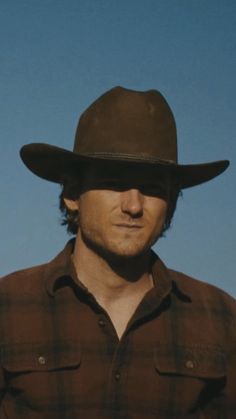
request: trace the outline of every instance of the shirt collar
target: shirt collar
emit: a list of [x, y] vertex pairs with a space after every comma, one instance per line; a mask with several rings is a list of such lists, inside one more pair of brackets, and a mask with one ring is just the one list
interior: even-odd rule
[[162, 300], [166, 297], [172, 293], [176, 295], [180, 299], [184, 302], [190, 302], [191, 298], [185, 290], [183, 286], [180, 287], [174, 278], [172, 273], [166, 266], [162, 260], [152, 251], [152, 258], [151, 263], [152, 269], [152, 273], [154, 285], [154, 292], [157, 299]]
[[[51, 261], [45, 266], [45, 284], [48, 294], [53, 297], [55, 296], [57, 291], [61, 287], [60, 285], [71, 282], [78, 287], [79, 286], [84, 292], [88, 292], [87, 288], [78, 280], [72, 259], [73, 249], [74, 251], [75, 238], [69, 240], [63, 250]], [[172, 292], [184, 301], [191, 301], [190, 296], [185, 291], [183, 286], [180, 287], [173, 279], [170, 271], [156, 254], [152, 250], [151, 257], [151, 270], [153, 278], [154, 288], [152, 294], [153, 298], [158, 299], [160, 302]]]
[[[61, 285], [63, 280], [68, 282], [71, 281], [75, 282], [78, 287], [78, 281], [74, 265], [71, 258], [74, 248], [75, 240], [74, 238], [67, 242], [67, 243], [63, 250], [51, 261], [46, 265], [45, 274], [45, 284], [47, 292], [50, 296], [54, 297], [58, 288], [60, 288], [60, 283]], [[84, 286], [80, 283], [79, 285]]]

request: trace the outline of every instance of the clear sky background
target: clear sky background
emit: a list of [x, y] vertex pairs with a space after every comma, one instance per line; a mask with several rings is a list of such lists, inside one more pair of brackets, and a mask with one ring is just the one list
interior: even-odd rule
[[62, 249], [68, 237], [60, 222], [58, 199], [60, 188], [31, 174], [20, 161], [19, 150], [23, 144], [31, 142], [45, 142], [71, 149], [79, 114], [94, 100], [105, 91], [116, 85], [138, 90], [157, 88], [165, 95], [173, 110], [177, 121], [179, 145], [179, 159], [181, 163], [196, 163], [227, 158], [231, 159], [231, 166], [223, 175], [208, 183], [185, 191], [179, 202], [173, 225], [167, 235], [156, 244], [155, 249], [168, 266], [221, 287], [236, 297], [235, 263], [236, 257], [236, 198], [235, 194], [236, 166], [236, 119], [235, 115], [236, 85], [236, 0], [85, 0], [0, 0], [0, 175], [0, 235], [1, 239], [0, 260], [0, 275], [28, 266], [48, 261]]

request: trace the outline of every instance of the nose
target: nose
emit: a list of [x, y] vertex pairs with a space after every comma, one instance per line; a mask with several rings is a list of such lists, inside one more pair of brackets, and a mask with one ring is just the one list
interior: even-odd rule
[[122, 192], [121, 203], [121, 209], [124, 213], [128, 214], [133, 217], [138, 217], [142, 216], [143, 212], [143, 207], [144, 197], [142, 193], [137, 189], [130, 189]]

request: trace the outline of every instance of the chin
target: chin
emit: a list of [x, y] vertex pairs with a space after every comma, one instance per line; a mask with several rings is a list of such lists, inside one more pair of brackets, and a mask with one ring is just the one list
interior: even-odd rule
[[153, 238], [153, 236], [145, 239], [146, 240], [134, 240], [136, 241], [131, 240], [129, 244], [128, 240], [127, 240], [117, 244], [117, 242], [113, 242], [107, 243], [105, 247], [109, 253], [120, 258], [128, 259], [131, 258], [135, 258], [148, 253], [151, 249], [152, 246], [156, 243], [159, 238], [159, 235], [155, 235]]
[[146, 255], [150, 250], [153, 244], [153, 240], [152, 242], [144, 243], [142, 246], [140, 242], [138, 246], [137, 247], [137, 242], [136, 245], [124, 245], [118, 246], [116, 245], [112, 246], [112, 245], [104, 247], [102, 251], [108, 255], [108, 254], [114, 258], [126, 260], [130, 259], [134, 259], [140, 257], [142, 257], [142, 255]]
[[137, 257], [147, 252], [150, 248], [149, 246], [147, 247], [145, 247], [133, 249], [110, 249], [110, 253], [115, 254], [113, 255], [121, 258], [123, 258], [122, 257], [127, 259]]
[[151, 249], [153, 245], [157, 240], [159, 236], [151, 237], [147, 238], [144, 240], [138, 239], [129, 241], [128, 239], [123, 239], [122, 241], [110, 240], [95, 240], [94, 235], [92, 238], [88, 235], [82, 234], [83, 240], [90, 249], [101, 257], [105, 259], [121, 260], [121, 259], [125, 260], [134, 259], [142, 256], [147, 254]]

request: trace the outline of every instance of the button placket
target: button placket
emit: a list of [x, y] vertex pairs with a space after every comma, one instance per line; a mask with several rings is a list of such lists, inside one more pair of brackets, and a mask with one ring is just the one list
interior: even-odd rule
[[115, 374], [115, 380], [118, 381], [120, 380], [121, 376], [120, 372], [117, 371]]

